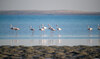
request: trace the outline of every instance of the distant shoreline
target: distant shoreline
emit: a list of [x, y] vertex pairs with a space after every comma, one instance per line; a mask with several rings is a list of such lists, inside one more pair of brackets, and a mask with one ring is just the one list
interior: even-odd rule
[[100, 12], [90, 12], [82, 11], [78, 11], [64, 10], [49, 10], [45, 11], [41, 10], [43, 11], [39, 10], [10, 10], [6, 11], [0, 11], [0, 15], [100, 15]]

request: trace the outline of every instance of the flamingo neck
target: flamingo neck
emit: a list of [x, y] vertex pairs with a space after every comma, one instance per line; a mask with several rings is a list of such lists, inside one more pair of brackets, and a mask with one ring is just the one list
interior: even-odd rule
[[57, 28], [59, 27], [57, 26], [56, 26]]
[[32, 27], [29, 28], [32, 29]]
[[98, 29], [100, 27], [98, 23]]
[[89, 29], [89, 24], [88, 27]]
[[10, 25], [10, 29], [11, 28], [14, 26]]
[[42, 26], [43, 27], [44, 27], [43, 23]]
[[39, 29], [42, 29], [40, 27], [39, 25]]

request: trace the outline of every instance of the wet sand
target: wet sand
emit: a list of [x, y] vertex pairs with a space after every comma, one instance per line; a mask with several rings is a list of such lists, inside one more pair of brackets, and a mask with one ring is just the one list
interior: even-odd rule
[[17, 46], [21, 45], [28, 46], [41, 46], [39, 45], [48, 46], [54, 46], [52, 45], [61, 46], [74, 46], [81, 45], [94, 46], [100, 46], [100, 39], [0, 39], [0, 46], [4, 45]]

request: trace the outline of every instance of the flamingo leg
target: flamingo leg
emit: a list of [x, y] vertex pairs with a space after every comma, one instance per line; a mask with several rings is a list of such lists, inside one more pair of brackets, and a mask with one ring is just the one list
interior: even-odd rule
[[51, 33], [51, 37], [52, 35], [52, 31], [50, 31]]
[[33, 30], [32, 33], [32, 37], [34, 33], [34, 32]]
[[93, 43], [91, 39], [91, 31], [89, 31], [89, 44], [91, 45]]
[[17, 30], [15, 30], [16, 32], [16, 37], [17, 35]]

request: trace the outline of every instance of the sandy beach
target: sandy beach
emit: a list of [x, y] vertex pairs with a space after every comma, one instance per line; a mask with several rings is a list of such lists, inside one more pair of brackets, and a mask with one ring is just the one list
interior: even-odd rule
[[100, 52], [99, 54], [100, 50], [100, 46], [71, 46], [73, 47], [69, 46], [0, 46], [0, 59], [100, 59]]

